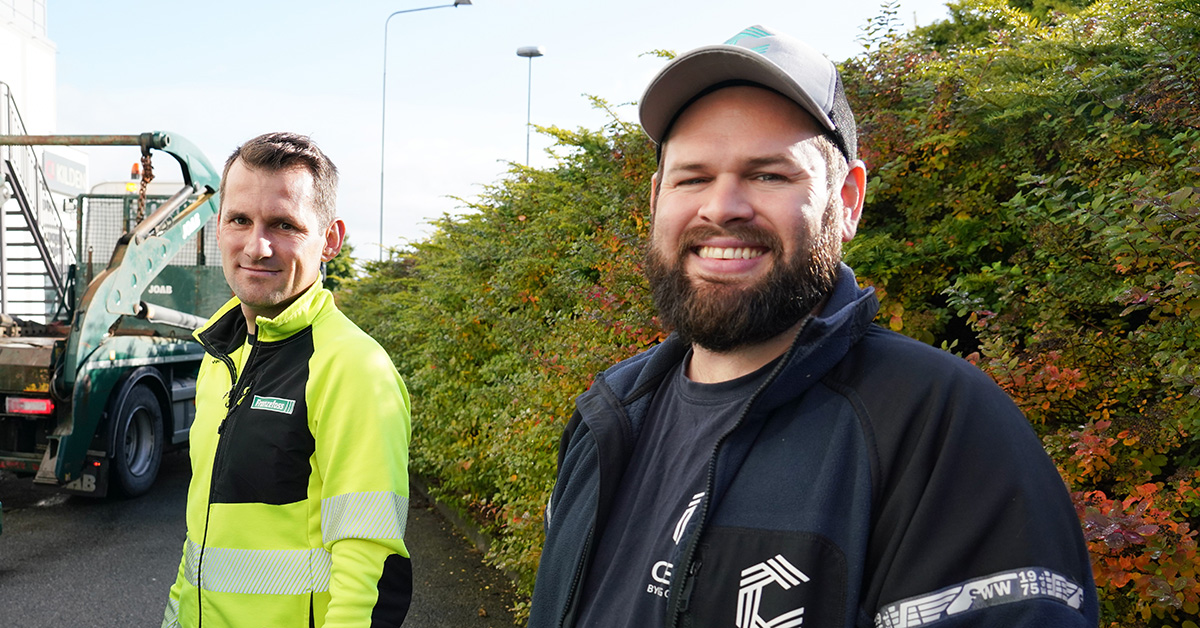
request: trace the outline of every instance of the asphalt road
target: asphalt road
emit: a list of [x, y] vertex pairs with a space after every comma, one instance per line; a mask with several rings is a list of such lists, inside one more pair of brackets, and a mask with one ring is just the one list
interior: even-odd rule
[[[0, 628], [122, 628], [159, 626], [168, 590], [174, 580], [184, 537], [184, 511], [189, 470], [185, 451], [165, 455], [162, 472], [151, 493], [135, 500], [97, 499], [65, 495], [8, 474], [0, 475], [0, 500], [4, 508], [3, 532], [0, 536]], [[481, 554], [447, 524], [427, 502], [415, 497], [410, 512], [407, 536], [414, 563], [414, 602], [404, 625], [408, 628], [505, 628], [515, 625], [508, 609], [513, 599], [510, 583], [498, 571], [483, 564]]]

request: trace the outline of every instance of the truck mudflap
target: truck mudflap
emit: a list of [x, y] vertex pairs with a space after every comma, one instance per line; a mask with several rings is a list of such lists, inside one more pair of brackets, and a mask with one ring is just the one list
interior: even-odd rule
[[[108, 490], [108, 470], [110, 461], [103, 451], [87, 450], [83, 463], [79, 471], [72, 480], [62, 485], [62, 489], [69, 493], [97, 497], [106, 497]], [[35, 483], [56, 485], [60, 483], [54, 472], [57, 465], [57, 456], [51, 456], [51, 450], [57, 447], [49, 447], [46, 451], [34, 479]]]
[[93, 497], [105, 497], [108, 492], [108, 470], [110, 459], [102, 452], [89, 450], [79, 475], [73, 480], [62, 487], [65, 492]]

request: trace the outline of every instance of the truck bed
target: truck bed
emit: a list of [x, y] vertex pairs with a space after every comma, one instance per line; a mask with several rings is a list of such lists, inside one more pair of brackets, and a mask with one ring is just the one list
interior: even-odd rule
[[0, 337], [0, 378], [0, 392], [50, 392], [50, 372], [55, 344], [66, 339], [65, 333], [63, 336], [13, 337]]

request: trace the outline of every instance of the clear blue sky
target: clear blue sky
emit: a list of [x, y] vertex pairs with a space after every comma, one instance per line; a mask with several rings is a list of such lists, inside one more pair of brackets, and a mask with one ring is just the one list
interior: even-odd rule
[[[391, 247], [426, 237], [431, 219], [456, 213], [525, 156], [528, 60], [514, 54], [518, 46], [541, 45], [547, 54], [532, 61], [532, 122], [547, 126], [599, 128], [607, 118], [591, 106], [584, 94], [596, 95], [617, 106], [622, 119], [636, 121], [633, 103], [664, 60], [642, 54], [659, 48], [678, 52], [725, 40], [748, 25], [761, 24], [803, 39], [837, 61], [862, 53], [862, 27], [880, 11], [878, 0], [809, 3], [802, 0], [474, 0], [474, 5], [408, 13], [393, 17], [388, 30], [386, 168], [383, 244]], [[379, 254], [381, 111], [384, 23], [392, 11], [448, 4], [454, 0], [255, 1], [155, 2], [48, 0], [48, 30], [58, 49], [58, 133], [104, 134], [167, 130], [188, 137], [218, 166], [237, 144], [264, 131], [288, 130], [311, 134], [343, 172], [338, 206], [359, 256], [372, 259]], [[137, 149], [91, 150], [91, 182], [126, 178]], [[945, 18], [943, 0], [900, 0], [899, 16], [908, 27]], [[549, 139], [533, 134], [531, 166], [547, 166]]]

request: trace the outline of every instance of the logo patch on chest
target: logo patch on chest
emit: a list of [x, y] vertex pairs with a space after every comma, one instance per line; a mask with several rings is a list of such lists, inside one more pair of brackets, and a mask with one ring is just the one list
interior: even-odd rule
[[254, 395], [251, 408], [254, 409], [271, 411], [291, 415], [296, 405], [295, 400], [271, 397], [265, 397]]
[[[845, 556], [839, 547], [826, 536], [806, 531], [774, 531], [735, 527], [711, 526], [705, 531], [703, 540], [698, 544], [694, 562], [686, 568], [691, 580], [688, 614], [693, 617], [718, 618], [721, 624], [730, 628], [802, 628], [853, 625], [847, 618], [847, 570]], [[685, 592], [690, 587], [686, 580], [678, 586]], [[684, 568], [677, 566], [677, 574], [684, 574]]]

